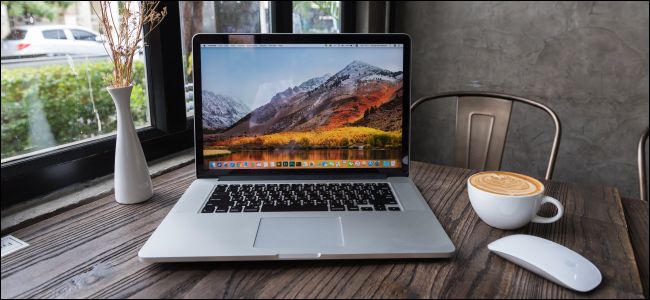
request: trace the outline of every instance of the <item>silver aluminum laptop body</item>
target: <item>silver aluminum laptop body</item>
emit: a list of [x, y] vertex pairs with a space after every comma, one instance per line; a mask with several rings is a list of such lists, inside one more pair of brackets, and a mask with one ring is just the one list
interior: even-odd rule
[[[195, 136], [197, 177], [138, 253], [140, 260], [147, 262], [274, 260], [355, 259], [412, 258], [440, 258], [452, 256], [455, 251], [454, 246], [415, 185], [408, 176], [409, 88], [410, 39], [406, 34], [285, 35], [281, 34], [250, 35], [199, 34], [193, 39], [193, 50], [208, 45], [260, 44], [278, 47], [294, 44], [324, 44], [330, 47], [352, 47], [401, 45], [403, 53], [403, 99], [406, 103], [402, 111], [404, 140], [400, 168], [299, 168], [281, 167], [215, 169], [204, 158], [202, 135], [203, 130], [201, 98], [201, 51], [194, 51], [196, 102]], [[277, 184], [342, 184], [387, 183], [397, 201], [392, 211], [329, 211], [251, 212], [201, 213], [219, 185], [264, 185], [268, 187]]]

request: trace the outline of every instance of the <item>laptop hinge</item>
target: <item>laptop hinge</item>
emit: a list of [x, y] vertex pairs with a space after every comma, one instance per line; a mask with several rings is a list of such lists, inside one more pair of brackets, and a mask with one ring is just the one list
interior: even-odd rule
[[385, 179], [389, 177], [385, 174], [338, 174], [302, 175], [272, 174], [266, 174], [264, 175], [236, 175], [230, 176], [226, 175], [217, 177], [221, 181], [250, 181], [261, 180], [265, 181], [270, 180], [352, 180]]

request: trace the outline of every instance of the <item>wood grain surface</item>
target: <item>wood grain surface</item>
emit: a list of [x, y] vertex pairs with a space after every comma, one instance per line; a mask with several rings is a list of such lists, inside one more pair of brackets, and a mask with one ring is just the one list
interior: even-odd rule
[[[456, 255], [448, 259], [336, 261], [232, 262], [147, 264], [138, 261], [137, 252], [194, 178], [193, 166], [188, 166], [154, 179], [155, 190], [153, 199], [138, 205], [120, 205], [110, 196], [70, 210], [11, 233], [31, 245], [1, 259], [1, 298], [327, 298], [639, 298], [643, 297], [641, 283], [620, 198], [616, 189], [594, 186], [583, 186], [547, 181], [547, 194], [560, 200], [565, 206], [565, 217], [552, 225], [533, 224], [516, 231], [503, 231], [489, 227], [481, 221], [470, 206], [465, 186], [470, 170], [413, 162], [411, 176], [458, 249]], [[502, 259], [487, 250], [486, 245], [499, 238], [516, 233], [531, 234], [555, 241], [576, 251], [594, 262], [603, 275], [603, 283], [593, 291], [585, 294], [572, 292]], [[544, 214], [552, 214], [551, 208], [544, 207]]]
[[637, 199], [622, 198], [622, 202], [624, 209], [627, 222], [629, 226], [629, 231], [642, 283], [645, 298], [648, 298], [649, 294], [650, 277], [649, 264], [649, 207], [648, 202]]

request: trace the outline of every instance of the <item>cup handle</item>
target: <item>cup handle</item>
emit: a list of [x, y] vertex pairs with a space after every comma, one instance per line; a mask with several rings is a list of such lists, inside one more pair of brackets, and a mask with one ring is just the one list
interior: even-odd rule
[[546, 196], [542, 199], [542, 201], [540, 206], [546, 203], [550, 203], [554, 205], [557, 209], [558, 211], [556, 215], [552, 217], [546, 218], [548, 217], [542, 217], [538, 215], [535, 215], [531, 222], [536, 223], [552, 223], [557, 221], [563, 216], [564, 210], [563, 205], [556, 199], [552, 197]]

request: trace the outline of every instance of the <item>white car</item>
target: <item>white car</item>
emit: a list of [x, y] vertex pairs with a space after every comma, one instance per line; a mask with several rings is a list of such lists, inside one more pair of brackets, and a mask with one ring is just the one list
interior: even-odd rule
[[36, 25], [32, 26], [18, 26], [12, 29], [10, 33], [2, 40], [1, 58], [9, 58], [70, 55], [93, 56], [108, 55], [104, 47], [100, 34], [85, 27], [61, 25]]

